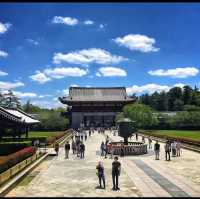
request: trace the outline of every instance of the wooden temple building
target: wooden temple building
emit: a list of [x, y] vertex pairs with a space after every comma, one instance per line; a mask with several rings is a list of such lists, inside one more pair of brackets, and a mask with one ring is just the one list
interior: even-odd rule
[[33, 118], [33, 117], [19, 109], [13, 109], [0, 107], [0, 138], [3, 136], [6, 131], [10, 130], [12, 135], [15, 136], [19, 136], [22, 134], [26, 134], [26, 137], [28, 137], [28, 132], [30, 127], [35, 124], [41, 122], [37, 120]]
[[128, 98], [125, 87], [69, 87], [69, 95], [66, 97], [60, 97], [59, 100], [64, 104], [68, 105], [68, 110], [70, 121], [71, 127], [76, 129], [80, 127], [110, 127], [115, 125], [115, 118], [117, 114], [121, 112], [124, 105], [135, 102], [133, 101], [135, 100], [129, 97]]

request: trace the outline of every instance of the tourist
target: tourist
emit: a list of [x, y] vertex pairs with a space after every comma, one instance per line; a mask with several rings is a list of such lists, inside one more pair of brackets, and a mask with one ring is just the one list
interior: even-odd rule
[[135, 136], [136, 134], [136, 141], [138, 141], [138, 133], [136, 132]]
[[149, 136], [148, 141], [149, 145], [149, 149], [152, 149], [152, 140]]
[[109, 136], [107, 135], [105, 144], [107, 145], [109, 141]]
[[181, 148], [181, 144], [179, 140], [177, 140], [176, 144], [177, 156], [180, 156]]
[[77, 139], [76, 145], [77, 157], [79, 157], [80, 151], [80, 139]]
[[142, 136], [142, 142], [145, 143], [145, 138], [146, 137]]
[[69, 158], [69, 154], [70, 146], [69, 142], [67, 141], [65, 145], [65, 158], [69, 159], [67, 158]]
[[104, 142], [102, 141], [101, 145], [100, 149], [101, 147], [101, 156], [105, 155], [104, 154]]
[[105, 157], [106, 158], [107, 158], [108, 150], [108, 145], [106, 144], [104, 144]]
[[74, 140], [72, 140], [72, 148], [73, 154], [75, 154], [76, 148], [76, 144]]
[[125, 154], [125, 147], [123, 143], [121, 145], [121, 153], [120, 154], [122, 158]]
[[85, 144], [84, 146], [83, 142], [81, 142], [80, 147], [80, 158], [84, 158], [85, 148]]
[[113, 158], [114, 150], [112, 143], [110, 143], [110, 159], [112, 159]]
[[116, 156], [115, 155], [114, 160], [112, 164], [112, 176], [113, 186], [112, 190], [118, 190], [120, 189], [118, 185], [118, 179], [120, 175], [121, 171], [121, 164], [118, 160], [118, 157]]
[[166, 161], [170, 161], [170, 155], [171, 149], [171, 145], [169, 140], [168, 139], [164, 147], [165, 149], [165, 155]]
[[157, 140], [154, 146], [155, 156], [155, 160], [159, 160], [160, 146], [160, 145]]
[[59, 144], [56, 142], [54, 146], [55, 151], [57, 156], [58, 156], [59, 148]]
[[99, 184], [101, 189], [102, 188], [101, 183], [102, 180], [103, 182], [103, 187], [105, 190], [105, 177], [103, 164], [100, 160], [98, 164], [96, 167], [97, 171], [97, 175], [99, 179]]
[[172, 152], [172, 156], [175, 157], [176, 155], [176, 141], [174, 140], [171, 145]]
[[87, 139], [87, 132], [85, 130], [85, 142]]
[[91, 128], [89, 131], [89, 136], [91, 136]]

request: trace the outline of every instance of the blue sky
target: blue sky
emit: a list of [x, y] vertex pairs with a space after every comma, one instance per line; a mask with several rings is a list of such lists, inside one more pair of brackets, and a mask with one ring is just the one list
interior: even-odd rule
[[199, 76], [200, 28], [199, 24], [200, 18], [200, 4], [190, 3], [110, 3], [4, 3], [0, 4], [0, 88], [4, 93], [8, 89], [14, 90], [15, 94], [19, 96], [24, 103], [29, 98], [32, 103], [45, 107], [54, 107], [61, 106], [56, 97], [65, 95], [68, 91], [69, 85], [88, 86], [125, 86], [129, 94], [135, 93], [139, 95], [145, 92], [151, 93], [155, 91], [168, 90], [175, 85], [181, 87], [186, 84], [193, 86], [195, 85], [199, 86]]

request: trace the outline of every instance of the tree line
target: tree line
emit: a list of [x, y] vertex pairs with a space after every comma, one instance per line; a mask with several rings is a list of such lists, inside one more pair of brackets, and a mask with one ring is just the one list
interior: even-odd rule
[[149, 106], [153, 108], [154, 110], [159, 111], [184, 111], [184, 110], [189, 108], [194, 109], [199, 109], [200, 107], [200, 93], [199, 89], [195, 86], [194, 89], [187, 85], [182, 88], [178, 87], [174, 87], [172, 88], [167, 92], [163, 91], [159, 93], [160, 92], [155, 92], [152, 94], [144, 94], [137, 98], [138, 102]]

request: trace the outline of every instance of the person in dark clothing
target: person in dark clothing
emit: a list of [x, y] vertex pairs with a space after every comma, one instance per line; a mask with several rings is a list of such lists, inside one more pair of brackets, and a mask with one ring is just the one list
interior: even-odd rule
[[54, 146], [55, 151], [57, 156], [58, 156], [59, 150], [59, 144], [56, 142]]
[[66, 142], [65, 147], [65, 158], [69, 159], [67, 158], [69, 158], [69, 154], [70, 146], [69, 142]]
[[134, 134], [136, 135], [136, 139], [138, 142], [138, 133]]
[[84, 146], [83, 141], [80, 145], [80, 158], [84, 158], [85, 148], [85, 144]]
[[112, 174], [113, 186], [112, 190], [120, 190], [120, 188], [118, 186], [118, 179], [120, 175], [121, 169], [121, 164], [118, 160], [118, 159], [117, 155], [114, 159], [113, 163], [112, 164]]
[[72, 146], [73, 154], [75, 154], [76, 148], [76, 144], [74, 140], [72, 140]]
[[103, 182], [103, 187], [105, 190], [105, 179], [104, 170], [103, 163], [100, 161], [96, 167], [97, 171], [97, 175], [99, 179], [99, 184], [101, 189], [102, 188], [101, 183], [102, 180]]
[[157, 140], [154, 146], [155, 156], [155, 160], [159, 160], [160, 146], [160, 145]]
[[89, 136], [91, 136], [91, 130], [89, 130]]

